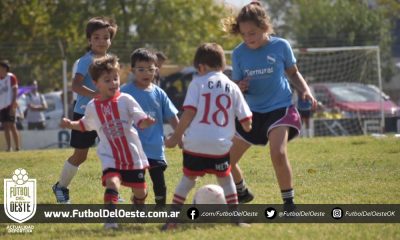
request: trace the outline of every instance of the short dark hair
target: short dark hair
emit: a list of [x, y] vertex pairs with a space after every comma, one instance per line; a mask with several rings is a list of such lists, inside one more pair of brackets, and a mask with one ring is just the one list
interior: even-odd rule
[[157, 59], [159, 60], [163, 60], [164, 61], [168, 59], [167, 57], [163, 52], [159, 51], [157, 52], [156, 53]]
[[106, 72], [117, 71], [121, 68], [118, 62], [119, 59], [116, 56], [112, 55], [108, 55], [103, 57], [97, 58], [94, 59], [92, 64], [89, 67], [89, 73], [93, 80], [93, 81], [97, 82], [101, 75]]
[[200, 45], [197, 50], [194, 57], [193, 64], [195, 68], [199, 68], [199, 64], [204, 64], [210, 67], [215, 68], [220, 68], [221, 70], [225, 68], [226, 62], [223, 48], [219, 45], [215, 43], [205, 43], [201, 45]]
[[4, 67], [8, 73], [10, 70], [10, 64], [8, 60], [4, 59], [2, 60], [0, 60], [0, 66]]
[[157, 62], [157, 56], [154, 51], [144, 48], [138, 48], [133, 51], [130, 57], [131, 61], [131, 67], [135, 67], [136, 62], [141, 61], [154, 63], [156, 66]]
[[118, 27], [114, 20], [110, 18], [101, 16], [99, 17], [94, 17], [89, 20], [86, 26], [86, 36], [89, 40], [94, 31], [95, 32], [100, 29], [107, 28], [110, 34], [111, 41], [115, 36], [118, 28]]

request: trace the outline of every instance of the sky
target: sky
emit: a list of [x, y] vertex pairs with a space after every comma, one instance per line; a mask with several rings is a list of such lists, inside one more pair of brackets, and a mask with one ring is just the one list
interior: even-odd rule
[[241, 7], [242, 7], [247, 4], [251, 2], [251, 0], [224, 0], [222, 1], [236, 6], [240, 8]]

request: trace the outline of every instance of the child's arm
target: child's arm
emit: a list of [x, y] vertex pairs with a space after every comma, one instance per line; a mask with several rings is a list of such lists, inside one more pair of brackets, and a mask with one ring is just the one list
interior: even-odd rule
[[244, 120], [246, 121], [241, 121], [241, 125], [244, 131], [246, 132], [250, 132], [252, 128], [252, 120], [251, 118], [249, 119]]
[[149, 116], [148, 117], [139, 122], [138, 126], [141, 130], [142, 129], [146, 128], [154, 124], [156, 121], [155, 119]]
[[178, 119], [177, 115], [175, 115], [167, 121], [169, 122], [169, 123], [174, 130], [176, 129], [179, 123], [179, 117]]
[[169, 148], [173, 148], [174, 147], [181, 141], [182, 141], [182, 137], [186, 129], [188, 128], [196, 114], [196, 110], [195, 110], [191, 108], [186, 108], [188, 109], [185, 109], [179, 122], [175, 129], [175, 131], [172, 136], [168, 137], [165, 141], [165, 146]]
[[82, 131], [81, 124], [80, 126], [80, 121], [71, 121], [70, 119], [66, 118], [62, 118], [62, 120], [60, 122], [59, 126], [62, 128], [66, 128], [75, 130], [80, 131]]

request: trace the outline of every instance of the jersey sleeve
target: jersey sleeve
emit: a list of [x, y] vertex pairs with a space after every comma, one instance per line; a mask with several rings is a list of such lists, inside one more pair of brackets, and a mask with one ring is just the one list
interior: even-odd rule
[[296, 65], [296, 59], [295, 57], [292, 49], [289, 42], [285, 40], [283, 40], [284, 46], [283, 52], [284, 56], [284, 65], [285, 69], [292, 67], [295, 63]]
[[244, 77], [240, 68], [239, 59], [238, 55], [239, 55], [235, 49], [232, 54], [232, 80], [236, 82], [242, 80]]
[[17, 77], [13, 74], [10, 74], [10, 83], [12, 88], [17, 87], [18, 87], [18, 81]]
[[88, 74], [88, 70], [91, 63], [91, 59], [87, 57], [86, 58], [82, 58], [78, 60], [76, 68], [76, 70], [75, 74], [79, 74], [83, 76], [87, 76], [85, 75]]
[[81, 128], [82, 131], [89, 131], [96, 130], [96, 121], [95, 123], [96, 115], [98, 113], [96, 113], [93, 101], [92, 101], [87, 105], [84, 116], [83, 116], [79, 121]]
[[135, 125], [138, 127], [139, 127], [141, 121], [147, 118], [148, 118], [147, 114], [145, 113], [139, 104], [132, 96], [128, 95], [127, 94], [125, 99], [124, 97], [124, 101], [126, 101], [128, 108], [128, 112], [130, 116], [133, 120]]
[[161, 94], [162, 108], [163, 116], [164, 120], [168, 120], [177, 115], [178, 111], [174, 104], [172, 102], [167, 95], [163, 90], [160, 90]]
[[239, 88], [236, 84], [234, 84], [235, 94], [235, 114], [239, 121], [239, 122], [243, 122], [248, 120], [252, 118], [252, 113], [242, 93]]
[[199, 97], [200, 89], [198, 89], [198, 84], [195, 83], [195, 79], [193, 79], [189, 85], [186, 95], [183, 105], [183, 110], [188, 109], [188, 108], [197, 111], [199, 101]]

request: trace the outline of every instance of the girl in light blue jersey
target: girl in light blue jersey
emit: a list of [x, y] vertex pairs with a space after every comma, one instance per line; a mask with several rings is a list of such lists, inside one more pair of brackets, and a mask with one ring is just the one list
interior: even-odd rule
[[[86, 106], [92, 98], [93, 98], [97, 95], [96, 88], [88, 71], [90, 65], [93, 61], [94, 58], [102, 57], [106, 56], [108, 50], [111, 45], [111, 41], [115, 37], [117, 30], [117, 26], [113, 20], [105, 17], [94, 17], [89, 20], [86, 26], [86, 36], [89, 44], [88, 51], [85, 55], [80, 58], [77, 64], [76, 72], [72, 84], [72, 91], [78, 95], [74, 107], [73, 120], [80, 120], [84, 115]], [[54, 185], [52, 189], [58, 203], [70, 203], [68, 186], [77, 172], [80, 165], [86, 160], [89, 148], [94, 144], [97, 137], [96, 131], [87, 132], [83, 132], [72, 130], [70, 144], [74, 149], [74, 153], [66, 160], [58, 182]]]
[[294, 195], [292, 179], [292, 171], [287, 154], [287, 142], [298, 135], [301, 124], [300, 117], [296, 109], [292, 104], [292, 91], [289, 84], [288, 77], [302, 99], [308, 99], [315, 106], [316, 102], [296, 65], [296, 60], [290, 45], [287, 40], [272, 36], [273, 29], [268, 16], [266, 12], [259, 2], [255, 1], [243, 7], [237, 17], [226, 22], [225, 28], [231, 33], [241, 35], [243, 42], [233, 50], [232, 59], [233, 71], [232, 78], [239, 86], [241, 90], [245, 93], [245, 97], [253, 113], [253, 126], [252, 131], [246, 133], [238, 123], [230, 154], [233, 175], [237, 189], [239, 202], [243, 203], [251, 201], [254, 197], [245, 185], [242, 173], [237, 163], [251, 145], [266, 145], [269, 141], [271, 159], [274, 167], [285, 206], [293, 209], [294, 205], [293, 201]]

